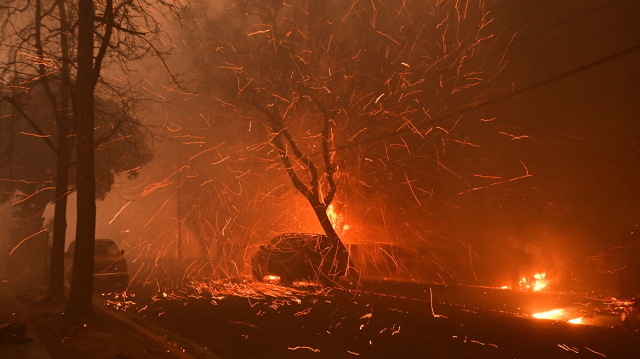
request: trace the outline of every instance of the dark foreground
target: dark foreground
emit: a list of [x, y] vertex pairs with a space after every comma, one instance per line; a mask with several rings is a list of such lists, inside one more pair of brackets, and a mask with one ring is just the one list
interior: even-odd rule
[[[431, 286], [424, 284], [407, 284], [372, 282], [346, 288], [323, 289], [311, 287], [294, 289], [248, 281], [197, 283], [188, 289], [176, 292], [162, 291], [152, 296], [147, 289], [139, 289], [136, 298], [108, 297], [107, 303], [112, 307], [133, 312], [201, 345], [223, 358], [541, 358], [640, 358], [640, 333], [618, 326], [616, 313], [606, 313], [603, 303], [572, 295], [524, 293], [484, 288]], [[562, 306], [572, 317], [579, 316], [592, 325], [572, 324], [563, 321], [534, 319], [525, 314]]]

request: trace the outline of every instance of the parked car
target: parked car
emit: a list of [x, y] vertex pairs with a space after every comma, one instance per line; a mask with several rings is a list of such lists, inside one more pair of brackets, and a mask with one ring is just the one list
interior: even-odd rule
[[346, 274], [349, 263], [348, 253], [342, 243], [336, 244], [325, 235], [305, 233], [290, 233], [277, 236], [267, 244], [259, 246], [251, 262], [251, 267], [254, 278], [260, 281], [278, 282], [284, 285], [292, 285], [294, 281], [306, 281], [317, 282], [324, 285], [330, 284]]
[[[129, 275], [127, 263], [124, 254], [124, 250], [120, 250], [114, 241], [110, 239], [95, 239], [94, 262], [94, 285], [118, 285], [122, 290], [126, 289], [129, 283]], [[75, 241], [71, 242], [65, 255], [65, 275], [67, 283], [71, 283], [71, 278], [73, 270], [73, 259], [75, 248]]]

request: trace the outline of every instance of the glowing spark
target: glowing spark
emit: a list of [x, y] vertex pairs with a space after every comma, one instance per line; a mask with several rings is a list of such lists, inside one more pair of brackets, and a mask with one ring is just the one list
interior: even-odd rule
[[564, 344], [557, 344], [557, 346], [565, 350], [566, 351], [572, 351], [570, 352], [578, 353], [578, 350], [575, 348], [569, 347], [568, 345]]
[[266, 29], [266, 30], [257, 31], [252, 33], [249, 33], [248, 36], [253, 36], [253, 35], [266, 33], [270, 31], [270, 29]]
[[349, 142], [353, 141], [354, 138], [364, 131], [367, 130], [367, 127], [364, 128], [359, 131], [354, 135], [348, 139]]
[[145, 197], [153, 192], [158, 189], [169, 185], [173, 182], [166, 180], [164, 181], [147, 185], [140, 196]]
[[447, 167], [441, 162], [440, 163], [439, 159], [436, 159], [437, 164], [446, 170], [459, 179], [462, 179], [462, 176], [459, 175]]
[[163, 204], [149, 220], [143, 227], [144, 228], [146, 228], [155, 218], [158, 214], [165, 206], [169, 201], [169, 199], [167, 199]]
[[440, 318], [447, 318], [446, 316], [437, 314], [434, 312], [433, 305], [433, 298], [432, 289], [430, 288], [429, 287], [430, 291], [430, 303], [432, 314], [433, 317]]
[[595, 354], [599, 355], [603, 357], [606, 357], [606, 355], [591, 349], [590, 348], [585, 346], [585, 348]]
[[484, 178], [493, 179], [502, 179], [502, 177], [492, 176], [487, 175], [473, 174], [474, 177]]
[[208, 149], [202, 151], [188, 159], [187, 163], [188, 162], [201, 155], [207, 152], [218, 148], [224, 144], [226, 143], [224, 142], [221, 143], [215, 146]]
[[215, 165], [219, 164], [223, 162], [229, 158], [229, 156], [227, 156], [225, 157], [220, 160], [216, 162], [212, 162], [211, 165]]
[[478, 190], [490, 188], [490, 187], [510, 182], [530, 177], [532, 177], [532, 175], [528, 174], [521, 176], [502, 181], [495, 182], [490, 184], [486, 186], [477, 187], [464, 191], [458, 193], [459, 195]]
[[50, 135], [39, 135], [37, 134], [24, 132], [20, 131], [20, 134], [36, 137], [41, 138], [47, 138], [52, 136]]
[[36, 195], [46, 190], [51, 190], [56, 188], [54, 187], [46, 187], [42, 189], [16, 202], [15, 202], [8, 206], [11, 207], [23, 202]]
[[131, 201], [130, 201], [124, 205], [114, 216], [108, 223], [108, 224], [112, 224], [122, 211], [133, 202]]
[[22, 244], [27, 240], [41, 233], [46, 231], [46, 229], [43, 229], [38, 232], [31, 235], [32, 236], [27, 237], [24, 239], [13, 248], [9, 254], [10, 255]]
[[415, 193], [412, 186], [411, 185], [412, 182], [416, 181], [416, 179], [412, 180], [409, 180], [407, 175], [405, 172], [405, 177], [407, 181], [402, 183], [406, 183], [408, 185], [411, 192], [414, 198], [417, 202], [420, 206], [421, 204], [421, 203]]
[[316, 349], [306, 346], [297, 346], [295, 347], [288, 347], [289, 351], [290, 350], [307, 349], [312, 351], [314, 352], [318, 352], [322, 351], [320, 349]]
[[521, 135], [519, 136], [514, 135], [504, 132], [501, 131], [498, 133], [511, 137], [511, 140], [517, 140], [527, 138], [530, 136], [525, 135]]
[[309, 313], [312, 309], [312, 307], [310, 307], [306, 309], [296, 313], [293, 315], [296, 316], [305, 315]]
[[398, 45], [400, 45], [400, 42], [397, 41], [392, 38], [388, 35], [383, 33], [378, 30], [376, 30], [376, 32], [392, 41]]

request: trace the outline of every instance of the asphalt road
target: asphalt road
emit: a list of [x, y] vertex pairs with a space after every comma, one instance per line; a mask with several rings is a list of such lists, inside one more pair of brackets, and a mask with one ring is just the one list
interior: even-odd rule
[[[606, 298], [592, 298], [573, 294], [524, 292], [478, 287], [430, 285], [422, 283], [366, 282], [344, 288], [323, 289], [315, 287], [288, 288], [245, 280], [199, 283], [178, 291], [161, 290], [151, 287], [132, 287], [134, 297], [118, 298], [107, 296], [110, 306], [124, 308], [197, 343], [223, 358], [404, 358], [427, 357], [462, 358], [640, 358], [640, 332], [619, 327], [618, 303]], [[555, 310], [556, 315], [548, 319], [536, 319], [533, 314]], [[566, 322], [578, 318], [582, 323], [576, 324]]]

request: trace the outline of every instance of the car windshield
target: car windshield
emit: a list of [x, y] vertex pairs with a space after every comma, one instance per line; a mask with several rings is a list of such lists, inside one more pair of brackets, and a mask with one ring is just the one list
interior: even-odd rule
[[120, 254], [118, 248], [114, 242], [108, 241], [96, 241], [95, 246], [95, 255], [116, 255]]

